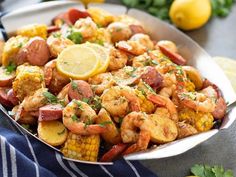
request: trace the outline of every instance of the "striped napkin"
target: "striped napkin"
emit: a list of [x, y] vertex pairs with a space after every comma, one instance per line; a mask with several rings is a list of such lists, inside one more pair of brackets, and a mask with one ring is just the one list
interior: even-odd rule
[[65, 160], [62, 158], [61, 154], [53, 150], [42, 143], [37, 141], [32, 137], [25, 135], [21, 135], [7, 129], [0, 127], [0, 144], [1, 148], [0, 165], [0, 176], [3, 177], [157, 177], [156, 175], [143, 166], [137, 161], [129, 161], [122, 159], [115, 162], [114, 161], [114, 165], [91, 165], [73, 162]]

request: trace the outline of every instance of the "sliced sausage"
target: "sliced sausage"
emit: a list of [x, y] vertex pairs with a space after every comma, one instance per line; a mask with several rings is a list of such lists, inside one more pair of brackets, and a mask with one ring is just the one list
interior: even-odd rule
[[21, 60], [22, 58], [26, 59], [29, 63], [33, 65], [42, 66], [46, 64], [49, 59], [50, 55], [50, 52], [46, 42], [43, 38], [39, 37], [33, 37], [35, 38], [31, 38], [27, 43], [26, 46], [21, 48], [17, 55], [17, 60], [20, 61], [24, 61], [26, 60]]
[[177, 47], [174, 42], [167, 40], [160, 40], [162, 41], [158, 41], [157, 45], [158, 44], [157, 48], [158, 46], [162, 46], [169, 49], [171, 51], [175, 53], [179, 52], [178, 51]]
[[69, 88], [68, 94], [70, 98], [70, 99], [74, 99], [81, 100], [84, 98], [88, 98], [93, 97], [93, 92], [89, 84], [86, 82], [82, 80], [75, 80], [71, 82]]
[[216, 102], [216, 106], [214, 112], [213, 110], [212, 114], [215, 119], [220, 119], [224, 118], [225, 114], [226, 114], [227, 106], [225, 100], [221, 97], [219, 97]]
[[0, 67], [0, 87], [6, 87], [11, 86], [13, 81], [15, 77], [15, 72], [9, 73], [7, 73], [7, 71], [4, 67]]
[[48, 26], [47, 28], [47, 32], [48, 34], [53, 32], [61, 30], [60, 29], [60, 27], [56, 26]]
[[19, 104], [19, 100], [16, 96], [15, 91], [14, 93], [13, 89], [10, 89], [7, 93], [7, 98], [14, 106]]
[[126, 149], [128, 145], [126, 144], [121, 143], [113, 146], [112, 147], [112, 148], [101, 157], [100, 162], [110, 162], [119, 157], [119, 154], [120, 156], [122, 152]]
[[39, 116], [38, 120], [41, 121], [47, 121], [54, 120], [62, 118], [62, 112], [63, 108], [62, 105], [58, 104], [52, 105], [54, 104], [49, 104], [51, 105], [42, 106], [44, 107], [39, 108]]
[[13, 106], [11, 102], [9, 101], [7, 97], [7, 93], [9, 89], [7, 88], [0, 88], [0, 102], [3, 106], [8, 107], [12, 107]]
[[157, 89], [161, 87], [163, 82], [163, 78], [160, 73], [158, 73], [156, 69], [154, 68], [156, 67], [150, 67], [152, 66], [148, 67], [145, 73], [141, 75], [141, 79], [146, 83], [152, 87], [152, 88], [156, 90]]
[[158, 45], [158, 46], [163, 54], [167, 56], [171, 61], [179, 65], [185, 65], [187, 62], [187, 60], [182, 57], [182, 56], [177, 53], [172, 52], [171, 50], [166, 47], [165, 47], [162, 45]]
[[60, 14], [53, 19], [53, 24], [57, 24], [57, 21], [60, 20], [65, 23], [69, 25], [74, 25], [74, 24], [78, 19], [83, 18], [89, 17], [90, 15], [87, 11], [83, 11], [73, 8], [72, 8], [67, 11], [68, 12], [62, 13]]

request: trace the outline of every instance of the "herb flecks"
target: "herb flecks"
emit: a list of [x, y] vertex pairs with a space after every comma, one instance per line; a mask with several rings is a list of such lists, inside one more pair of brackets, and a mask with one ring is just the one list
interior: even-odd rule
[[10, 74], [15, 71], [17, 67], [14, 63], [10, 62], [8, 66], [6, 66], [6, 74]]
[[98, 124], [98, 125], [102, 127], [105, 127], [107, 125], [112, 124], [112, 121], [105, 121]]
[[77, 106], [80, 110], [83, 110], [83, 106], [82, 106], [81, 102], [80, 102], [77, 100], [73, 100], [73, 101]]
[[65, 127], [62, 131], [57, 133], [59, 135], [61, 135], [65, 133], [66, 130]]
[[56, 96], [51, 93], [47, 91], [43, 93], [43, 95], [47, 100], [49, 103], [54, 103], [54, 104], [58, 103], [58, 98]]
[[78, 121], [79, 119], [75, 114], [71, 117], [73, 121]]

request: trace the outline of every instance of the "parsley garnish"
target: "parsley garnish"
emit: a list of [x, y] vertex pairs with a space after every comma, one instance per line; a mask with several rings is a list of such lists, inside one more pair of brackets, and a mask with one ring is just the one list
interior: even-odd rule
[[99, 123], [99, 126], [104, 127], [109, 124], [113, 124], [112, 123], [111, 121], [106, 121]]
[[156, 92], [147, 84], [148, 83], [143, 82], [144, 86], [150, 91], [154, 93]]
[[6, 74], [10, 74], [15, 71], [17, 66], [13, 63], [11, 61], [8, 66], [6, 68]]
[[69, 28], [69, 30], [67, 32], [67, 36], [65, 36], [76, 44], [81, 44], [83, 40], [83, 36], [82, 35], [79, 31], [75, 31], [73, 28]]
[[49, 92], [44, 92], [43, 95], [47, 100], [49, 103], [58, 103], [58, 98], [54, 95]]
[[79, 119], [75, 114], [71, 117], [73, 121], [78, 121]]
[[19, 48], [21, 48], [23, 45], [24, 44], [20, 42], [17, 46]]
[[86, 103], [89, 103], [90, 99], [88, 98], [82, 98], [82, 101]]
[[65, 133], [66, 130], [65, 127], [62, 131], [57, 133], [59, 135], [61, 135]]
[[78, 88], [76, 83], [71, 79], [71, 85], [73, 90], [76, 90]]
[[231, 170], [226, 170], [221, 166], [214, 166], [212, 167], [208, 165], [199, 165], [198, 164], [194, 165], [191, 169], [191, 173], [194, 175], [201, 177], [234, 177], [233, 171]]
[[59, 32], [55, 33], [52, 34], [54, 38], [60, 38], [61, 37], [61, 33], [57, 33]]
[[73, 99], [74, 103], [76, 103], [79, 109], [82, 110], [83, 110], [82, 104], [77, 100], [74, 100]]
[[88, 119], [88, 121], [84, 123], [84, 127], [85, 129], [90, 125], [93, 123], [91, 119]]

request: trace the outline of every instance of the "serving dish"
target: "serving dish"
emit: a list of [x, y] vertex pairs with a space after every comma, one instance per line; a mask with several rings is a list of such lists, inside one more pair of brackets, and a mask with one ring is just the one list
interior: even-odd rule
[[[89, 7], [93, 6], [97, 6], [106, 10], [114, 14], [122, 14], [126, 13], [129, 15], [134, 17], [143, 23], [147, 30], [154, 40], [160, 40], [162, 39], [174, 41], [178, 46], [179, 51], [181, 55], [188, 59], [188, 64], [195, 66], [201, 72], [203, 76], [210, 80], [214, 83], [219, 86], [223, 93], [225, 100], [230, 103], [236, 100], [236, 96], [228, 80], [219, 66], [212, 61], [210, 56], [193, 41], [188, 37], [170, 25], [163, 22], [147, 14], [138, 10], [132, 9], [127, 10], [125, 7], [119, 5], [103, 4], [90, 4]], [[49, 24], [51, 19], [57, 14], [71, 7], [76, 7], [83, 9], [84, 7], [80, 4], [72, 2], [58, 2], [54, 2], [44, 3], [24, 8], [24, 10], [17, 10], [6, 15], [2, 18], [2, 22], [8, 35], [17, 30], [16, 29], [20, 26], [36, 22]], [[129, 160], [138, 160], [169, 157], [180, 154], [190, 149], [211, 137], [219, 131], [217, 128], [209, 131], [163, 145], [150, 149], [145, 152], [136, 153], [123, 157]], [[236, 110], [234, 107], [228, 114], [221, 125], [220, 129], [225, 129], [229, 127], [236, 118]], [[42, 142], [41, 140], [24, 129], [16, 122], [12, 120], [5, 109], [1, 107], [3, 111], [12, 122], [23, 131], [33, 136]], [[86, 162], [84, 163], [98, 164], [102, 164], [97, 162]], [[50, 147], [58, 151], [59, 150], [47, 144]], [[104, 163], [108, 165], [113, 163]], [[207, 68], [208, 65], [212, 66]], [[74, 160], [80, 162], [82, 161]]]

